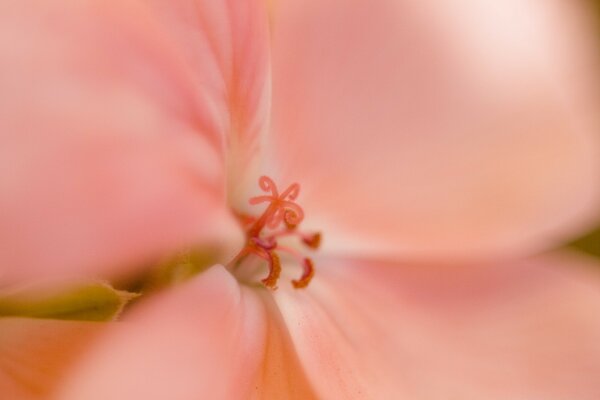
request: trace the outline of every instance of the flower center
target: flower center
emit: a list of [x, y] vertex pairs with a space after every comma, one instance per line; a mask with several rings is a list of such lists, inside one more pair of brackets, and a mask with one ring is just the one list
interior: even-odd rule
[[302, 276], [298, 279], [292, 281], [294, 288], [305, 288], [310, 282], [314, 275], [314, 265], [311, 259], [303, 256], [300, 252], [290, 247], [279, 245], [278, 239], [288, 236], [294, 236], [300, 239], [301, 243], [308, 248], [315, 250], [320, 246], [321, 234], [317, 233], [308, 234], [300, 231], [298, 227], [304, 218], [304, 211], [295, 201], [299, 194], [301, 185], [294, 183], [280, 193], [272, 179], [263, 175], [259, 180], [259, 187], [267, 194], [254, 197], [249, 200], [250, 205], [268, 204], [262, 214], [257, 218], [245, 215], [238, 215], [246, 234], [246, 241], [244, 246], [229, 264], [228, 268], [233, 269], [237, 268], [251, 255], [264, 259], [268, 263], [269, 273], [261, 282], [270, 289], [275, 289], [281, 272], [281, 263], [278, 253], [285, 253], [294, 257], [303, 268]]

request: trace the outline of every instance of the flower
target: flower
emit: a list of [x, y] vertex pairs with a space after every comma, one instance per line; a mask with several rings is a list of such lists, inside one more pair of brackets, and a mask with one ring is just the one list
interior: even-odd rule
[[[563, 253], [544, 253], [584, 227], [597, 210], [596, 98], [591, 39], [579, 7], [571, 1], [437, 2], [287, 0], [271, 4], [272, 33], [268, 31], [267, 14], [259, 0], [234, 2], [161, 1], [106, 3], [91, 0], [72, 6], [31, 1], [2, 6], [0, 30], [6, 76], [2, 123], [4, 135], [2, 179], [4, 221], [0, 233], [6, 280], [24, 279], [32, 274], [115, 273], [190, 245], [230, 244], [243, 252], [253, 242], [262, 257], [282, 249], [258, 229], [244, 239], [230, 208], [242, 213], [262, 170], [281, 185], [299, 182], [302, 189], [288, 225], [305, 213], [302, 229], [322, 231], [325, 242], [314, 258], [315, 276], [310, 282], [293, 263], [283, 262], [276, 292], [251, 283], [260, 281], [250, 264], [239, 265], [249, 276], [216, 265], [191, 280], [141, 301], [124, 326], [115, 327], [72, 373], [60, 396], [65, 399], [144, 398], [467, 398], [597, 398], [598, 390], [599, 279], [591, 261]], [[270, 76], [273, 90], [272, 126], [268, 129]]]

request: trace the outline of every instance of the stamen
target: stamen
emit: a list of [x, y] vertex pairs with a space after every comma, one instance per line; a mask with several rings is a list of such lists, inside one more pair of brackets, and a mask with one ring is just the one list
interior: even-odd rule
[[300, 189], [300, 185], [297, 183], [295, 183], [291, 185], [282, 193], [281, 198], [286, 199], [286, 198], [293, 201], [294, 200], [298, 197]]
[[272, 196], [268, 196], [262, 195], [261, 196], [257, 196], [249, 199], [249, 203], [252, 205], [255, 205], [266, 202], [273, 202], [276, 198]]
[[265, 192], [271, 192], [272, 196], [276, 198], [280, 196], [279, 195], [275, 184], [273, 180], [270, 178], [266, 176], [261, 176], [259, 179], [259, 185], [261, 189]]
[[305, 258], [303, 264], [304, 270], [303, 274], [299, 280], [293, 280], [292, 283], [294, 288], [298, 289], [307, 287], [314, 275], [314, 264], [310, 258]]
[[286, 225], [296, 226], [300, 224], [304, 218], [304, 212], [301, 207], [294, 203], [286, 200], [283, 204], [285, 210], [284, 214]]
[[274, 233], [267, 237], [269, 239], [273, 239], [278, 237], [289, 236], [298, 236], [301, 240], [303, 244], [316, 251], [320, 246], [322, 238], [321, 233], [319, 232], [308, 234], [300, 232], [294, 229], [287, 229], [285, 230], [281, 230]]
[[[321, 241], [321, 233], [305, 234], [300, 232], [296, 229], [304, 219], [304, 211], [295, 201], [301, 192], [299, 183], [293, 183], [280, 194], [273, 180], [265, 175], [259, 179], [259, 187], [267, 194], [253, 197], [248, 201], [252, 206], [264, 203], [269, 203], [262, 214], [257, 218], [237, 213], [242, 225], [246, 230], [246, 245], [227, 266], [234, 268], [242, 264], [248, 255], [253, 254], [267, 261], [269, 268], [269, 275], [261, 281], [269, 288], [276, 289], [276, 285], [281, 273], [281, 264], [279, 256], [275, 251], [283, 251], [293, 256], [303, 268], [303, 274], [299, 280], [293, 280], [292, 283], [295, 288], [305, 288], [310, 282], [314, 274], [314, 264], [310, 258], [306, 258], [292, 248], [280, 246], [277, 241], [278, 237], [295, 235], [299, 237], [302, 243], [312, 249], [317, 249]], [[273, 230], [278, 229], [283, 221], [285, 229], [273, 232], [267, 235], [262, 232], [266, 229]]]
[[307, 245], [309, 247], [316, 250], [320, 247], [321, 239], [321, 233], [319, 232], [312, 235], [303, 237], [303, 243]]
[[276, 253], [272, 252], [268, 252], [269, 258], [270, 258], [269, 265], [269, 275], [265, 278], [262, 281], [264, 285], [272, 289], [277, 289], [276, 285], [280, 275], [281, 271], [281, 265], [279, 257]]

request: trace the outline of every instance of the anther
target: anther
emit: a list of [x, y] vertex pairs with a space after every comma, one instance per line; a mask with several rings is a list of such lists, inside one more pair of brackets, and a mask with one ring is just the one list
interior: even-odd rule
[[312, 279], [314, 275], [314, 264], [310, 258], [305, 258], [303, 264], [304, 270], [302, 275], [300, 279], [291, 281], [295, 289], [305, 288], [309, 284]]
[[281, 271], [281, 265], [279, 257], [276, 253], [272, 252], [268, 253], [270, 259], [269, 264], [269, 273], [267, 277], [261, 280], [264, 285], [271, 289], [277, 289], [276, 285], [280, 275]]
[[321, 241], [321, 233], [319, 232], [314, 234], [310, 235], [303, 236], [302, 240], [304, 244], [305, 244], [309, 247], [316, 250], [320, 247]]

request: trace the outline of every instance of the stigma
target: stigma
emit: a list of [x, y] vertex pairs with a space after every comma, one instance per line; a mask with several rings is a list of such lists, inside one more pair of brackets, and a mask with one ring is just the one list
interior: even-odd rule
[[267, 276], [260, 281], [269, 289], [276, 289], [282, 268], [279, 254], [284, 253], [294, 258], [302, 268], [302, 275], [297, 279], [292, 280], [293, 287], [297, 289], [306, 288], [315, 274], [313, 261], [294, 248], [278, 244], [279, 239], [290, 236], [299, 239], [299, 243], [311, 250], [315, 250], [319, 248], [322, 238], [320, 233], [304, 233], [298, 229], [304, 218], [304, 211], [296, 202], [300, 192], [300, 184], [294, 183], [281, 192], [280, 192], [272, 179], [264, 175], [258, 179], [259, 187], [265, 194], [248, 199], [251, 206], [266, 204], [264, 211], [257, 217], [238, 215], [240, 222], [245, 230], [246, 240], [244, 246], [228, 265], [229, 268], [237, 268], [250, 256], [258, 257], [266, 261], [269, 271]]

